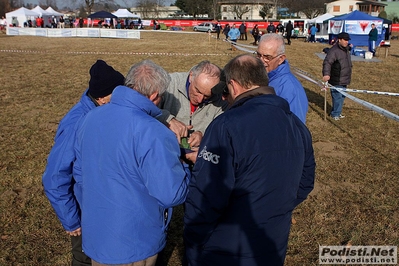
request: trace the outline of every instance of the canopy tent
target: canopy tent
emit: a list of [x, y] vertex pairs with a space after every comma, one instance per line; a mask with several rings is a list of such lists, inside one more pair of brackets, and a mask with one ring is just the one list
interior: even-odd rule
[[383, 30], [383, 18], [374, 17], [362, 12], [356, 10], [350, 13], [335, 17], [329, 20], [328, 27], [329, 38], [330, 44], [333, 39], [336, 39], [337, 35], [341, 32], [346, 32], [350, 35], [351, 39], [350, 43], [356, 46], [368, 46], [368, 34], [371, 29], [371, 24], [374, 23], [378, 31], [378, 35], [377, 44], [384, 39], [385, 29]]
[[325, 36], [327, 39], [328, 31], [328, 20], [334, 17], [334, 16], [328, 13], [321, 15], [312, 19], [308, 21], [308, 23], [317, 25], [318, 31], [316, 34], [316, 36]]
[[141, 17], [137, 15], [132, 13], [126, 9], [119, 9], [111, 14], [115, 15], [119, 18], [139, 18]]
[[49, 22], [49, 18], [53, 15], [52, 14], [46, 11], [39, 6], [37, 6], [34, 8], [30, 10], [37, 12], [40, 16], [41, 17], [43, 18], [44, 26], [45, 27], [49, 26], [52, 24]]
[[322, 23], [334, 17], [334, 16], [328, 13], [327, 13], [325, 14], [324, 14], [309, 20], [309, 23], [318, 24]]
[[29, 19], [32, 20], [36, 17], [40, 16], [40, 14], [36, 12], [23, 7], [19, 8], [19, 9], [6, 13], [6, 17], [7, 25], [12, 25], [13, 18], [16, 18], [17, 22], [18, 22], [16, 26], [23, 26], [25, 22], [27, 22]]
[[98, 11], [100, 12], [96, 12], [88, 16], [88, 18], [94, 19], [95, 18], [117, 18], [117, 16], [113, 15], [113, 14], [106, 11]]
[[47, 12], [51, 14], [49, 15], [56, 16], [64, 16], [64, 14], [56, 11], [51, 7], [49, 7], [44, 11], [48, 11]]
[[37, 13], [39, 13], [40, 16], [51, 16], [52, 14], [48, 12], [43, 9], [38, 5], [39, 6], [34, 7], [36, 8], [30, 9], [33, 11]]

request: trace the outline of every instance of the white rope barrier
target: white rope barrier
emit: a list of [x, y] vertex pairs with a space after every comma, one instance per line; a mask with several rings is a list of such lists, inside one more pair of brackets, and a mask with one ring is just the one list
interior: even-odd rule
[[322, 81], [317, 81], [312, 78], [311, 75], [301, 70], [294, 67], [292, 67], [293, 71], [293, 73], [297, 76], [305, 79], [313, 83], [318, 85], [323, 88], [326, 88], [335, 89], [345, 96], [347, 97], [353, 101], [361, 105], [378, 113], [396, 121], [399, 122], [399, 116], [391, 112], [380, 107], [360, 99], [353, 96], [347, 93], [345, 91], [356, 92], [369, 93], [381, 95], [386, 95], [399, 96], [399, 94], [397, 93], [380, 92], [363, 90], [356, 90], [345, 88], [341, 88], [335, 87], [329, 84], [325, 85]]
[[44, 51], [22, 50], [0, 50], [0, 52], [9, 53], [43, 53], [43, 54], [47, 53], [52, 54], [50, 53], [63, 54], [93, 54], [126, 55], [144, 55], [151, 56], [155, 55], [170, 56], [229, 56], [229, 54], [221, 53], [209, 53], [205, 54], [185, 53], [168, 53], [146, 52], [98, 52], [100, 51], [92, 52], [80, 51], [66, 52], [54, 51], [56, 52]]
[[[332, 88], [338, 90], [342, 94], [357, 103], [362, 105], [367, 108], [396, 121], [399, 122], [399, 116], [382, 108], [365, 101], [357, 98], [345, 92], [365, 93], [378, 95], [399, 96], [399, 93], [382, 92], [367, 90], [360, 90], [345, 88], [337, 88], [329, 84], [327, 85], [323, 82], [319, 80], [317, 81], [308, 73], [295, 67], [291, 66], [294, 75], [313, 83], [322, 88], [322, 90], [326, 90], [326, 88]], [[63, 52], [66, 54], [99, 54], [122, 55], [145, 55], [150, 56], [154, 55], [171, 56], [231, 56], [225, 53], [221, 54], [215, 53], [200, 54], [176, 53], [165, 53], [143, 52], [81, 52], [77, 51], [75, 52]], [[255, 53], [255, 48], [251, 46], [238, 43], [234, 43], [229, 40], [224, 40], [231, 44], [234, 44], [238, 50], [253, 54]], [[44, 51], [24, 50], [0, 50], [0, 52], [9, 53], [64, 53], [59, 51], [55, 52]]]

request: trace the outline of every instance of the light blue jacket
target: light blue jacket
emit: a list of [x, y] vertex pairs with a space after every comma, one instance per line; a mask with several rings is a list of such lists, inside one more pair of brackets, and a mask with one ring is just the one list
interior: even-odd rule
[[312, 35], [316, 35], [317, 31], [317, 27], [313, 25], [310, 29], [310, 34]]
[[42, 182], [44, 187], [44, 191], [63, 226], [65, 230], [72, 231], [80, 227], [80, 209], [77, 203], [76, 199], [78, 191], [72, 176], [72, 169], [75, 158], [74, 146], [75, 138], [75, 127], [79, 120], [85, 116], [88, 112], [96, 107], [93, 101], [87, 96], [87, 89], [79, 101], [65, 116], [61, 121], [58, 127], [53, 146], [48, 157], [45, 171], [42, 177]]
[[165, 210], [184, 202], [187, 194], [190, 173], [187, 167], [180, 162], [180, 150], [175, 134], [155, 118], [162, 113], [149, 99], [132, 89], [122, 86], [117, 86], [113, 92], [110, 103], [94, 110], [88, 114], [79, 126], [75, 143], [76, 159], [74, 166], [74, 176], [77, 182], [82, 189], [82, 225], [83, 247], [86, 254], [96, 261], [105, 264], [122, 264], [136, 262], [155, 255], [164, 248], [166, 241], [166, 229], [171, 216], [171, 211], [165, 218]]
[[231, 28], [228, 33], [228, 38], [229, 36], [230, 40], [236, 40], [240, 37], [240, 33], [239, 29], [235, 28]]
[[294, 114], [298, 116], [303, 123], [306, 123], [306, 118], [308, 107], [308, 100], [305, 91], [303, 87], [296, 77], [291, 73], [289, 64], [287, 60], [286, 60], [274, 70], [268, 73], [269, 81], [269, 86], [274, 88], [277, 95], [283, 98], [288, 101], [291, 110]]

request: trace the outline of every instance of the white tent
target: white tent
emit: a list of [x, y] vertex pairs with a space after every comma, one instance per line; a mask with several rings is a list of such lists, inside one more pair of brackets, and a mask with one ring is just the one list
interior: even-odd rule
[[328, 13], [321, 15], [310, 20], [309, 19], [309, 23], [313, 23], [320, 24], [327, 20], [328, 20], [333, 17], [334, 17], [334, 16]]
[[39, 13], [40, 17], [42, 17], [44, 22], [44, 26], [46, 27], [51, 25], [49, 21], [49, 19], [52, 15], [52, 14], [46, 11], [39, 6], [34, 7], [36, 8], [31, 9], [31, 10], [36, 12]]
[[48, 11], [47, 12], [51, 14], [49, 15], [56, 16], [64, 16], [64, 14], [56, 11], [51, 7], [49, 7], [44, 11]]
[[328, 39], [328, 20], [334, 17], [334, 16], [328, 13], [321, 15], [310, 20], [308, 22], [312, 24], [319, 24], [318, 27], [319, 31], [316, 33], [316, 37], [322, 37]]
[[30, 18], [31, 20], [35, 19], [35, 17], [39, 16], [39, 13], [36, 12], [25, 8], [23, 7], [19, 8], [19, 9], [6, 13], [6, 17], [7, 25], [11, 25], [13, 24], [12, 22], [13, 18], [16, 18], [18, 22], [18, 24], [17, 26], [23, 27], [24, 23], [28, 21]]
[[33, 11], [40, 14], [40, 16], [51, 16], [52, 14], [48, 12], [43, 9], [38, 5], [39, 6], [34, 7], [36, 8], [30, 9]]
[[119, 9], [111, 14], [115, 15], [119, 18], [141, 18], [137, 15], [132, 13], [126, 9]]

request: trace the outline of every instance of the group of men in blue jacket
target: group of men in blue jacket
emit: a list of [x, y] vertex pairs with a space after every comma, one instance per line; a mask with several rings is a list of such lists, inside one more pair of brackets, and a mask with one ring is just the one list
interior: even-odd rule
[[[184, 235], [187, 265], [284, 265], [293, 208], [304, 200], [313, 188], [315, 167], [311, 136], [306, 126], [307, 99], [303, 88], [291, 73], [278, 34], [263, 35], [257, 51], [258, 58], [248, 55], [240, 55], [230, 61], [221, 72], [208, 62], [202, 62], [196, 73], [178, 74], [179, 81], [173, 81], [173, 93], [179, 94], [179, 101], [187, 101], [187, 106], [182, 110], [188, 114], [180, 116], [175, 108], [166, 113], [161, 110], [162, 96], [169, 94], [171, 75], [148, 59], [133, 65], [125, 77], [101, 60], [97, 61], [90, 70], [91, 79], [81, 101], [72, 108], [60, 123], [43, 177], [45, 192], [64, 228], [71, 237], [73, 258], [72, 265], [105, 265], [142, 263], [146, 265], [155, 265], [158, 254], [165, 246], [167, 229], [172, 213], [172, 207], [185, 202]], [[172, 125], [187, 126], [183, 133], [189, 135], [193, 114], [200, 111], [211, 118], [205, 130], [199, 130], [199, 144], [183, 157], [179, 144], [181, 135], [178, 130], [172, 131]], [[228, 101], [228, 109], [219, 101]], [[178, 84], [184, 84], [185, 88], [177, 89]], [[190, 121], [178, 122], [185, 117]], [[209, 69], [219, 77], [209, 74]]]

